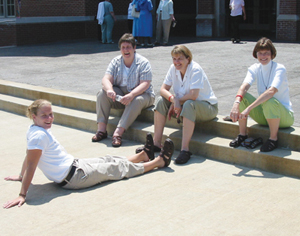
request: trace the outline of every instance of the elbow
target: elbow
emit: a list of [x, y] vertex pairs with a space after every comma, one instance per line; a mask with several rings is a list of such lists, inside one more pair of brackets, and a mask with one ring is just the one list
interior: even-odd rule
[[198, 97], [199, 94], [193, 94], [191, 98], [191, 100], [195, 101]]

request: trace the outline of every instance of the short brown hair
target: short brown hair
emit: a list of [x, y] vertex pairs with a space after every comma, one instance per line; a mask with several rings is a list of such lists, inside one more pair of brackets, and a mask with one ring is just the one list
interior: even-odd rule
[[176, 45], [171, 52], [172, 57], [173, 56], [179, 54], [181, 54], [185, 56], [189, 61], [189, 64], [192, 60], [192, 54], [191, 52], [186, 46], [182, 45]]
[[277, 53], [275, 48], [271, 40], [265, 37], [264, 37], [259, 40], [258, 41], [255, 46], [253, 52], [253, 57], [256, 58], [257, 58], [257, 52], [261, 51], [262, 50], [269, 50], [271, 51], [271, 55], [272, 61], [275, 58]]
[[121, 44], [125, 42], [130, 43], [132, 45], [133, 49], [136, 45], [135, 39], [133, 35], [129, 33], [125, 33], [120, 39], [118, 43], [119, 48], [121, 48]]
[[52, 105], [51, 102], [48, 101], [43, 99], [37, 99], [39, 100], [35, 100], [30, 106], [29, 105], [26, 112], [26, 116], [31, 119], [33, 119], [32, 114], [37, 115], [38, 110], [43, 106], [46, 105], [50, 105], [50, 106]]

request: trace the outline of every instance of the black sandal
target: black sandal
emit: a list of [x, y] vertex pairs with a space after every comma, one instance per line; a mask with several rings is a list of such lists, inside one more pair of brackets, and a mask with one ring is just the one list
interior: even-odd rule
[[268, 139], [262, 146], [260, 149], [261, 152], [268, 152], [272, 151], [278, 147], [278, 140], [274, 141], [275, 140]]
[[159, 155], [160, 156], [162, 157], [165, 163], [164, 167], [168, 167], [170, 165], [172, 154], [173, 156], [174, 149], [174, 145], [172, 140], [168, 138], [167, 138], [164, 143], [163, 147]]
[[234, 147], [235, 148], [240, 146], [242, 142], [246, 140], [248, 137], [248, 135], [241, 135], [239, 134], [235, 140], [231, 141], [229, 145], [230, 147]]
[[259, 137], [260, 138], [257, 138], [250, 142], [248, 146], [245, 147], [249, 148], [253, 149], [262, 144], [263, 144], [263, 139]]
[[143, 152], [144, 150], [145, 152], [151, 161], [152, 160], [154, 159], [154, 149], [153, 138], [151, 134], [152, 133], [148, 133], [146, 137], [146, 142], [143, 148]]
[[184, 164], [188, 162], [192, 154], [192, 153], [188, 151], [182, 150], [178, 156], [175, 160], [175, 163], [178, 164]]

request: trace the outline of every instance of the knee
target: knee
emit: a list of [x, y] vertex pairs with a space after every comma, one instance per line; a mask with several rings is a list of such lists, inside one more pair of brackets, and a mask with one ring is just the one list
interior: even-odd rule
[[163, 114], [164, 112], [162, 111], [168, 110], [167, 100], [161, 96], [159, 97], [158, 98], [156, 102], [154, 110], [156, 110]]
[[182, 109], [183, 112], [195, 112], [195, 105], [193, 100], [186, 100], [188, 101], [184, 102]]
[[106, 90], [105, 92], [102, 88], [97, 94], [97, 98], [96, 102], [98, 105], [103, 104], [103, 102], [109, 101], [108, 100], [109, 98], [107, 97]]
[[273, 97], [271, 98], [263, 103], [262, 102], [262, 106], [263, 110], [278, 110], [279, 108], [279, 101]]
[[130, 105], [137, 106], [143, 103], [144, 102], [144, 98], [141, 96], [137, 96], [134, 98], [133, 99], [130, 104]]
[[194, 101], [192, 100], [187, 100], [183, 105], [182, 109], [181, 116], [188, 118], [193, 121], [195, 121], [196, 117], [196, 113]]

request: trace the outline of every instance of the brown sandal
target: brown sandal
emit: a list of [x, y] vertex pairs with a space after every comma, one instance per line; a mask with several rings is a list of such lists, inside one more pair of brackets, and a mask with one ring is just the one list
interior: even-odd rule
[[120, 136], [113, 136], [112, 139], [112, 146], [115, 147], [120, 147], [122, 144], [122, 137]]
[[92, 142], [98, 142], [102, 140], [103, 139], [107, 138], [107, 130], [105, 133], [101, 131], [97, 131], [96, 133], [92, 138]]

